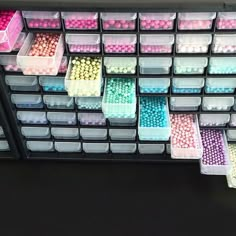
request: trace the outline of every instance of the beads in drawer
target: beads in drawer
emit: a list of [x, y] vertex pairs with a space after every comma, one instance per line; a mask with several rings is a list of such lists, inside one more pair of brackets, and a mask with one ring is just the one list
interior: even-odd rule
[[205, 92], [208, 93], [234, 93], [236, 86], [236, 78], [207, 78], [206, 81]]
[[212, 48], [212, 52], [215, 53], [235, 53], [236, 51], [236, 35], [234, 34], [215, 34], [213, 43]]
[[217, 29], [223, 30], [228, 29], [236, 29], [236, 12], [219, 12], [218, 15], [216, 23]]
[[81, 125], [85, 125], [94, 126], [98, 125], [99, 126], [105, 126], [106, 124], [106, 119], [102, 113], [78, 113], [78, 119]]
[[236, 57], [211, 57], [209, 63], [209, 74], [235, 74], [236, 72]]
[[168, 91], [170, 84], [170, 79], [168, 78], [139, 78], [139, 81], [140, 93], [168, 93]]

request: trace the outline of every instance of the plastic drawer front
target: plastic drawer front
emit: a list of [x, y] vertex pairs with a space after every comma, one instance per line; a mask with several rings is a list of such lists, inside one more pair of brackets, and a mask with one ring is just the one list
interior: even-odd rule
[[10, 151], [10, 147], [9, 146], [8, 141], [4, 140], [0, 140], [0, 152], [3, 151]]
[[27, 138], [36, 138], [34, 139], [40, 138], [45, 139], [50, 138], [50, 131], [49, 127], [22, 127], [21, 130], [22, 135], [23, 135]]
[[111, 143], [110, 146], [111, 152], [114, 153], [135, 153], [136, 151], [136, 147], [137, 149], [135, 142], [134, 144], [130, 143]]
[[20, 123], [27, 124], [47, 124], [48, 122], [46, 115], [46, 112], [35, 112], [21, 111], [17, 111], [17, 119], [22, 122]]
[[109, 144], [107, 143], [83, 143], [83, 148], [84, 152], [89, 153], [108, 153], [109, 149]]
[[107, 129], [103, 129], [87, 128], [81, 128], [80, 131], [81, 137], [85, 140], [103, 140], [107, 139]]
[[54, 143], [55, 147], [55, 150], [59, 152], [81, 152], [81, 143], [77, 142], [56, 142]]
[[54, 147], [53, 142], [49, 141], [27, 141], [26, 144], [28, 149], [33, 152], [50, 152], [54, 151]]
[[69, 113], [61, 112], [48, 112], [47, 114], [47, 118], [50, 122], [51, 124], [58, 125], [75, 125], [76, 123], [76, 113], [68, 112]]
[[163, 153], [165, 149], [165, 145], [163, 144], [138, 144], [138, 149], [140, 154], [161, 154]]
[[51, 129], [51, 133], [54, 137], [56, 139], [78, 139], [79, 137], [79, 129], [77, 128], [60, 128], [52, 127]]
[[111, 140], [135, 140], [136, 136], [136, 130], [134, 129], [111, 129], [110, 128], [109, 133]]
[[230, 114], [200, 114], [200, 122], [199, 120], [200, 126], [226, 126], [227, 124], [230, 120]]

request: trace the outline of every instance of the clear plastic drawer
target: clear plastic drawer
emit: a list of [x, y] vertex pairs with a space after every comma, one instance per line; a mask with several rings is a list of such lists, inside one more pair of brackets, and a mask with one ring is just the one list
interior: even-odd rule
[[236, 57], [211, 57], [209, 61], [209, 68], [208, 70], [209, 74], [235, 74], [236, 72]]
[[74, 99], [71, 97], [66, 96], [68, 95], [44, 95], [43, 98], [43, 100], [46, 105], [48, 109], [73, 109], [74, 107]]
[[200, 114], [200, 126], [226, 126], [227, 124], [230, 120], [230, 114]]
[[208, 111], [229, 111], [234, 104], [234, 97], [204, 97], [203, 99], [202, 108], [203, 110]]
[[39, 79], [39, 83], [42, 87], [44, 91], [55, 92], [65, 92], [65, 87], [64, 82], [65, 78], [63, 77], [52, 77], [44, 76], [40, 76]]
[[76, 113], [68, 112], [48, 112], [47, 115], [47, 119], [52, 123], [50, 124], [61, 125], [75, 125], [76, 123]]
[[138, 149], [140, 154], [161, 154], [163, 153], [165, 149], [165, 145], [163, 144], [138, 144]]
[[89, 153], [108, 153], [109, 149], [109, 143], [83, 143], [83, 148], [84, 152]]
[[0, 151], [9, 151], [10, 149], [8, 142], [9, 141], [4, 140], [0, 140]]
[[102, 106], [102, 98], [104, 97], [78, 97], [80, 98], [75, 98], [75, 102], [78, 106], [78, 109], [96, 110], [101, 110]]
[[33, 138], [37, 139], [38, 138], [45, 139], [50, 138], [51, 134], [50, 136], [50, 131], [49, 127], [22, 127], [21, 130], [22, 136], [23, 134], [26, 138], [30, 138], [34, 139]]
[[169, 88], [170, 84], [170, 78], [139, 78], [139, 83], [140, 93], [168, 93]]
[[136, 136], [136, 130], [134, 129], [109, 129], [109, 133], [111, 140], [135, 140]]
[[27, 141], [26, 144], [28, 149], [33, 152], [49, 152], [54, 151], [54, 147], [53, 142], [49, 141]]
[[216, 23], [217, 29], [223, 30], [232, 29], [236, 29], [236, 12], [219, 12], [218, 15]]
[[55, 150], [59, 152], [81, 152], [81, 143], [79, 142], [56, 142], [54, 143], [55, 147]]
[[29, 108], [36, 109], [43, 108], [43, 104], [41, 95], [37, 95], [21, 94], [12, 94], [11, 96], [11, 100], [13, 104], [15, 104], [17, 108]]
[[206, 79], [205, 92], [208, 93], [234, 93], [236, 86], [236, 78], [208, 78]]
[[212, 47], [212, 52], [215, 53], [236, 53], [236, 35], [234, 34], [215, 34], [214, 37], [214, 39]]
[[46, 112], [40, 112], [24, 111], [17, 111], [17, 119], [23, 123], [24, 124], [47, 124], [48, 122], [47, 118], [46, 117]]
[[201, 98], [199, 97], [171, 97], [170, 100], [170, 109], [173, 111], [196, 111], [198, 110], [201, 103]]
[[136, 143], [111, 143], [110, 146], [111, 152], [114, 153], [135, 153], [137, 148], [137, 147]]
[[78, 119], [81, 125], [86, 125], [95, 126], [99, 125], [100, 126], [105, 126], [106, 124], [106, 119], [103, 114], [104, 113], [78, 113]]
[[0, 65], [2, 65], [5, 71], [10, 72], [21, 72], [21, 68], [17, 65], [17, 56], [15, 55], [1, 55], [0, 58]]
[[107, 129], [88, 128], [81, 128], [80, 131], [81, 137], [85, 140], [103, 140], [107, 139]]
[[52, 127], [51, 129], [51, 133], [54, 137], [56, 139], [78, 139], [79, 137], [79, 129], [77, 128], [64, 128]]

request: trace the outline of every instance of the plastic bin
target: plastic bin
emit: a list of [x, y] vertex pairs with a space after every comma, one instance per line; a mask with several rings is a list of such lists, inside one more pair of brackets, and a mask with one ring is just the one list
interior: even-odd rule
[[81, 143], [79, 142], [54, 142], [55, 148], [56, 151], [61, 152], [81, 152]]
[[4, 140], [0, 140], [0, 151], [10, 151], [10, 147], [9, 146], [8, 141]]
[[62, 12], [62, 18], [64, 19], [65, 27], [66, 29], [81, 30], [94, 30], [98, 29], [98, 13], [96, 12]]
[[136, 28], [136, 23], [137, 13], [117, 13], [111, 12], [113, 13], [101, 13], [102, 25], [103, 29], [106, 30], [135, 30]]
[[50, 122], [51, 124], [56, 125], [76, 125], [76, 113], [70, 112], [48, 112], [47, 114], [47, 118]]
[[133, 118], [110, 118], [108, 119], [110, 123], [111, 126], [134, 126], [136, 125], [137, 117]]
[[219, 12], [217, 18], [216, 25], [217, 29], [223, 30], [232, 29], [236, 29], [236, 12]]
[[236, 160], [235, 151], [236, 145], [234, 144], [229, 144], [228, 146], [230, 159], [231, 163], [232, 166], [230, 171], [228, 175], [225, 177], [227, 177], [228, 187], [232, 188], [236, 188]]
[[202, 106], [202, 110], [209, 111], [229, 111], [233, 105], [234, 103], [234, 97], [204, 97], [203, 99]]
[[58, 73], [66, 73], [68, 68], [68, 60], [66, 56], [63, 56], [62, 59], [61, 63], [59, 67]]
[[[74, 68], [77, 68], [77, 66], [73, 64], [83, 60], [87, 61], [87, 57], [82, 57], [77, 60], [75, 59], [77, 58], [71, 58], [69, 64], [65, 80], [65, 87], [67, 91], [69, 96], [74, 97], [100, 97], [101, 95], [102, 74], [101, 62], [101, 58], [90, 58], [90, 63], [95, 61], [96, 60], [100, 60], [96, 63], [99, 63], [100, 67], [100, 68], [96, 74], [94, 74], [93, 78], [92, 76], [88, 77], [88, 73], [87, 72], [80, 76], [74, 75]], [[89, 66], [90, 69], [93, 66]]]
[[172, 30], [174, 27], [174, 21], [176, 17], [176, 13], [139, 13], [140, 25], [140, 29], [143, 30]]
[[136, 51], [137, 36], [134, 34], [103, 34], [102, 38], [103, 42], [104, 48], [105, 53], [126, 53], [124, 54], [131, 53], [135, 53]]
[[1, 55], [0, 58], [0, 65], [2, 65], [5, 71], [10, 72], [20, 72], [22, 71], [20, 67], [17, 64], [17, 56], [15, 55]]
[[81, 136], [83, 140], [106, 140], [107, 138], [107, 129], [88, 128], [81, 128], [80, 131]]
[[15, 104], [17, 108], [29, 108], [36, 109], [43, 108], [43, 104], [41, 95], [37, 95], [21, 94], [12, 94], [11, 96], [11, 100], [13, 104]]
[[78, 97], [80, 98], [75, 98], [75, 102], [78, 106], [78, 109], [96, 110], [101, 110], [102, 108], [102, 98], [104, 97]]
[[235, 127], [236, 125], [236, 114], [231, 114], [230, 122], [230, 126]]
[[78, 113], [78, 119], [80, 123], [80, 125], [101, 126], [105, 126], [106, 124], [106, 119], [102, 113]]
[[165, 34], [167, 35], [140, 35], [140, 52], [143, 53], [171, 53], [172, 51], [172, 47], [174, 43], [174, 35], [169, 35]]
[[85, 153], [108, 153], [109, 149], [109, 143], [83, 143], [83, 149]]
[[[12, 11], [7, 11], [8, 13], [8, 16], [6, 17], [10, 17], [11, 18], [5, 29], [0, 30], [0, 52], [11, 52], [21, 32], [23, 28], [23, 24], [20, 11], [15, 11], [15, 13]], [[6, 11], [3, 11], [2, 11], [0, 15], [0, 21], [2, 21], [2, 14], [6, 13]], [[7, 15], [3, 16], [5, 17]]]
[[37, 77], [35, 76], [10, 76], [6, 75], [5, 77], [5, 81], [8, 86], [10, 86], [10, 89], [13, 91], [39, 91], [39, 87]]
[[59, 12], [53, 11], [23, 11], [22, 14], [23, 16], [26, 20], [28, 28], [45, 29], [61, 29], [60, 16]]
[[109, 74], [135, 74], [136, 72], [137, 61], [135, 57], [105, 57], [104, 60], [104, 65], [106, 69], [106, 73]]
[[178, 58], [174, 58], [174, 73], [177, 74], [203, 74], [204, 72], [205, 67], [207, 66], [208, 60], [207, 58], [203, 57], [183, 57], [184, 58], [179, 57]]
[[171, 58], [163, 57], [153, 57], [143, 58], [141, 57], [139, 58], [140, 74], [169, 74], [170, 72], [170, 68], [172, 65], [172, 60]]
[[137, 147], [136, 143], [111, 143], [110, 145], [110, 149], [112, 153], [118, 153], [116, 154], [121, 153], [119, 154], [126, 153], [135, 153], [137, 148]]
[[34, 138], [36, 139], [38, 138], [43, 139], [47, 139], [51, 137], [49, 136], [51, 136], [49, 127], [21, 127], [21, 132], [24, 137], [25, 135], [25, 138], [34, 139]]
[[230, 120], [230, 114], [200, 114], [200, 120], [199, 118], [200, 122], [199, 121], [200, 125], [201, 126], [222, 126], [222, 127], [227, 125], [227, 124]]
[[20, 123], [27, 124], [47, 124], [48, 122], [47, 118], [46, 117], [46, 112], [40, 112], [24, 111], [17, 111], [17, 119], [22, 122]]
[[163, 153], [165, 149], [165, 145], [163, 144], [138, 144], [138, 149], [140, 154], [161, 154]]
[[35, 152], [50, 152], [54, 151], [54, 146], [52, 141], [27, 141], [26, 144], [27, 147], [30, 151]]
[[74, 99], [65, 95], [44, 95], [43, 98], [44, 104], [46, 104], [47, 108], [50, 109], [74, 109]]
[[210, 45], [212, 41], [212, 35], [210, 34], [177, 34], [176, 39], [176, 52], [179, 53], [207, 53]]
[[206, 81], [205, 89], [205, 93], [234, 93], [236, 86], [236, 78], [207, 78]]
[[[23, 72], [23, 74], [28, 75], [57, 75], [62, 59], [64, 51], [64, 48], [63, 37], [61, 34], [59, 40], [56, 47], [55, 54], [52, 56], [29, 56], [29, 52], [33, 44], [35, 39], [35, 35], [31, 33], [30, 32], [25, 40], [25, 41], [18, 54], [17, 55], [17, 66], [20, 67]], [[45, 36], [49, 33], [44, 33]]]
[[68, 45], [69, 51], [73, 53], [99, 53], [100, 51], [100, 35], [98, 34], [66, 34], [66, 42]]
[[207, 30], [212, 28], [212, 23], [216, 16], [216, 13], [214, 12], [192, 12], [190, 13], [179, 13], [178, 16], [178, 29], [183, 30]]
[[66, 92], [64, 82], [65, 78], [63, 77], [52, 77], [44, 76], [40, 76], [39, 79], [39, 83], [42, 87], [44, 92]]
[[55, 139], [79, 139], [79, 132], [78, 128], [64, 128], [52, 127], [51, 130], [52, 137], [53, 135]]
[[199, 97], [171, 97], [170, 100], [170, 109], [173, 111], [196, 111], [198, 110], [201, 103], [201, 98]]
[[[197, 115], [189, 114], [190, 115], [182, 114], [172, 114], [171, 117], [171, 124], [172, 128], [171, 135], [171, 158], [174, 159], [200, 159], [202, 156], [203, 152], [203, 148], [200, 134], [198, 122]], [[189, 121], [189, 125], [187, 130], [185, 129], [186, 125], [184, 122], [186, 119]], [[192, 140], [192, 143], [187, 143], [188, 140]], [[183, 136], [183, 139], [178, 138]], [[173, 130], [173, 126], [174, 124], [175, 128]]]
[[140, 93], [168, 93], [169, 88], [170, 84], [170, 78], [139, 78], [139, 83]]
[[216, 130], [210, 130], [214, 132], [220, 133], [221, 140], [223, 148], [222, 152], [223, 152], [224, 163], [216, 163], [217, 161], [215, 157], [211, 155], [210, 160], [206, 159], [210, 157], [207, 155], [204, 155], [206, 152], [205, 148], [206, 149], [213, 151], [214, 149], [217, 153], [218, 152], [221, 145], [213, 143], [210, 144], [204, 140], [207, 138], [212, 135], [208, 131], [208, 134], [203, 136], [202, 131], [201, 129], [202, 142], [203, 142], [203, 156], [200, 161], [200, 169], [202, 174], [209, 175], [225, 175], [229, 174], [231, 167], [231, 165], [229, 157], [228, 146], [226, 136], [224, 131]]
[[[139, 114], [138, 131], [139, 139], [142, 140], [169, 140], [171, 131], [169, 115], [168, 101], [167, 98], [163, 97], [148, 97], [142, 96], [144, 97], [140, 97], [139, 104]], [[151, 109], [151, 112], [147, 111]]]
[[111, 140], [135, 140], [136, 136], [136, 130], [134, 129], [109, 129], [109, 133]]
[[102, 103], [102, 110], [106, 118], [131, 118], [135, 117], [136, 107], [136, 86], [135, 79], [133, 78], [108, 78], [106, 81]]
[[236, 35], [234, 34], [215, 34], [214, 37], [212, 48], [212, 52], [215, 53], [236, 53]]
[[236, 72], [236, 57], [211, 57], [209, 61], [209, 74], [235, 74]]
[[172, 88], [172, 92], [175, 93], [184, 93], [188, 94], [192, 93], [196, 94], [197, 93], [201, 93], [201, 89], [203, 88], [204, 84], [204, 78], [173, 78]]
[[227, 130], [227, 133], [228, 141], [236, 141], [236, 130]]
[[14, 45], [13, 49], [11, 50], [15, 51], [19, 51], [23, 44], [25, 39], [26, 39], [27, 35], [27, 33], [23, 32], [22, 31], [17, 39], [16, 43]]

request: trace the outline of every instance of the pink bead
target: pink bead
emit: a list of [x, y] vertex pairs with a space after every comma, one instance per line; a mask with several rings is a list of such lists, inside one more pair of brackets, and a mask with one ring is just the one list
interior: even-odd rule
[[27, 23], [29, 28], [49, 28], [47, 29], [54, 28], [60, 28], [60, 19], [53, 19], [55, 20], [47, 19], [27, 19]]

